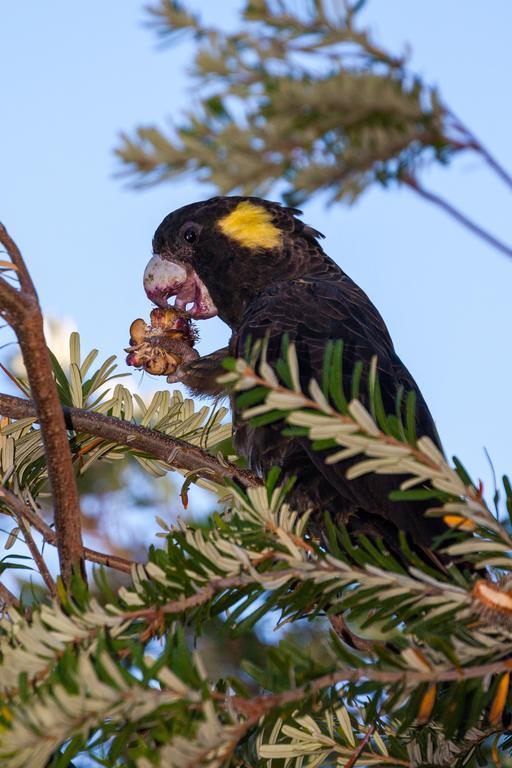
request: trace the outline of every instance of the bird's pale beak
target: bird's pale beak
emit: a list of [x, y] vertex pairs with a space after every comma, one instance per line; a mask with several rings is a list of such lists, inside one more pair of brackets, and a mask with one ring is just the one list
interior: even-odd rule
[[171, 261], [157, 254], [152, 257], [146, 267], [144, 274], [144, 288], [149, 299], [160, 307], [167, 307], [171, 297], [176, 296], [174, 305], [177, 309], [184, 310], [194, 319], [206, 319], [217, 315], [217, 310], [206, 287], [192, 267], [189, 265]]

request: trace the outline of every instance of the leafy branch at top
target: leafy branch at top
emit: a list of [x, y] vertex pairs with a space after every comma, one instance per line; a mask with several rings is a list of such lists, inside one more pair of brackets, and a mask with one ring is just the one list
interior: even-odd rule
[[512, 177], [421, 77], [411, 71], [405, 56], [396, 57], [377, 44], [368, 31], [359, 27], [358, 11], [363, 4], [336, 4], [328, 10], [327, 3], [314, 2], [302, 13], [292, 3], [248, 0], [243, 6], [241, 26], [233, 34], [205, 24], [183, 4], [162, 0], [149, 10], [155, 28], [163, 41], [175, 40], [177, 33], [193, 33], [198, 43], [192, 78], [200, 97], [167, 136], [155, 126], [138, 127], [133, 138], [124, 133], [116, 152], [139, 186], [165, 181], [192, 172], [198, 179], [214, 185], [221, 193], [266, 194], [276, 186], [288, 203], [296, 205], [320, 191], [326, 191], [332, 201], [354, 202], [372, 184], [402, 184], [437, 206], [501, 252], [512, 258], [512, 248], [475, 223], [448, 201], [424, 188], [419, 179], [423, 168], [436, 162], [445, 165], [462, 152], [475, 152], [512, 189]]

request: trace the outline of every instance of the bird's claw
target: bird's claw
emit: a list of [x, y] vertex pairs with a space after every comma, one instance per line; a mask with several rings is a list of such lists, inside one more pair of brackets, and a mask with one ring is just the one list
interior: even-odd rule
[[175, 374], [171, 374], [166, 377], [166, 382], [170, 384], [174, 384], [181, 383], [181, 380], [176, 370]]
[[167, 383], [172, 384], [186, 384], [186, 366], [180, 364], [172, 374], [169, 374], [166, 378]]

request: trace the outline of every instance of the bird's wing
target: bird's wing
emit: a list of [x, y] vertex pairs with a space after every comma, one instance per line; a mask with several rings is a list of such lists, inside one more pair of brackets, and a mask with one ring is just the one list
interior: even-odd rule
[[385, 408], [388, 413], [394, 413], [396, 392], [401, 385], [405, 391], [415, 390], [417, 398], [417, 435], [428, 435], [439, 445], [439, 440], [433, 419], [414, 379], [397, 355], [384, 321], [365, 293], [346, 275], [336, 281], [305, 279], [279, 283], [271, 287], [250, 304], [245, 314], [243, 323], [235, 337], [234, 355], [242, 355], [248, 338], [256, 339], [268, 337], [268, 359], [270, 363], [277, 360], [281, 351], [281, 341], [284, 334], [288, 334], [290, 340], [295, 342], [300, 365], [301, 382], [306, 392], [311, 378], [320, 378], [327, 341], [343, 340], [343, 380], [346, 395], [350, 394], [354, 366], [360, 360], [364, 366], [360, 389], [360, 398], [366, 405], [368, 397], [367, 375], [372, 358], [377, 355], [377, 367]]
[[[397, 390], [402, 386], [405, 391], [414, 390], [416, 394], [416, 422], [418, 435], [429, 435], [439, 446], [439, 439], [432, 417], [415, 381], [396, 354], [384, 321], [365, 293], [345, 275], [336, 280], [299, 279], [275, 284], [257, 297], [247, 309], [242, 326], [233, 339], [232, 353], [242, 356], [248, 339], [268, 338], [267, 360], [272, 365], [280, 356], [283, 333], [296, 345], [302, 387], [306, 393], [310, 379], [321, 377], [325, 348], [328, 341], [343, 339], [343, 383], [346, 395], [350, 397], [352, 377], [355, 365], [359, 360], [364, 364], [360, 388], [360, 400], [368, 405], [368, 375], [372, 358], [377, 355], [377, 367], [384, 407], [387, 413], [394, 413]], [[302, 450], [333, 491], [351, 500], [353, 506], [381, 516], [405, 530], [417, 525], [411, 518], [421, 514], [420, 510], [402, 502], [389, 502], [387, 498], [390, 491], [398, 486], [399, 480], [390, 476], [369, 475], [350, 482], [345, 478], [348, 462], [326, 465], [324, 453], [312, 450], [308, 440], [301, 443]], [[287, 458], [293, 454], [297, 465], [297, 444], [278, 435], [276, 427], [251, 428], [241, 423], [235, 414], [236, 429], [235, 442], [239, 451], [247, 456], [252, 467], [266, 472], [271, 464], [286, 464]], [[421, 520], [420, 529], [425, 522], [425, 539], [437, 526], [433, 521]]]

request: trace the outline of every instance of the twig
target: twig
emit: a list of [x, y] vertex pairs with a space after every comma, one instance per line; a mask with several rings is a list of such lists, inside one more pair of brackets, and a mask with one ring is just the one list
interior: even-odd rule
[[104, 553], [85, 547], [83, 549], [83, 555], [84, 559], [95, 564], [103, 565], [118, 571], [129, 574], [136, 562], [120, 556]]
[[[55, 531], [29, 506], [13, 493], [4, 487], [0, 489], [0, 498], [4, 503], [12, 512], [16, 518], [21, 517], [25, 520], [42, 535], [44, 541], [53, 546], [57, 546], [57, 536]], [[125, 573], [130, 573], [131, 569], [135, 562], [120, 556], [100, 552], [88, 547], [83, 547], [82, 554], [83, 558], [90, 562], [106, 566]]]
[[31, 534], [30, 526], [27, 521], [19, 515], [15, 515], [17, 521], [23, 533], [25, 542], [29, 550], [42, 578], [46, 585], [52, 597], [57, 596], [57, 591], [55, 582]]
[[368, 729], [364, 737], [358, 744], [351, 757], [345, 764], [342, 768], [353, 768], [357, 760], [361, 755], [369, 741], [372, 735], [375, 730], [375, 726], [371, 725]]
[[512, 176], [491, 153], [487, 148], [475, 135], [448, 107], [444, 106], [444, 112], [453, 122], [454, 129], [459, 131], [465, 138], [468, 143], [468, 147], [479, 154], [489, 166], [502, 180], [506, 185], [512, 189]]
[[18, 609], [20, 604], [18, 599], [4, 584], [0, 583], [0, 600], [7, 606], [11, 606]]
[[372, 642], [359, 637], [351, 632], [346, 623], [342, 614], [338, 615], [329, 615], [329, 620], [332, 627], [339, 637], [348, 644], [353, 646], [355, 649], [367, 654], [372, 652], [374, 648], [374, 644]]
[[35, 288], [20, 251], [14, 240], [10, 236], [4, 226], [0, 223], [0, 241], [5, 247], [7, 253], [15, 266], [15, 270], [19, 278], [19, 281], [23, 292], [36, 297]]
[[512, 176], [504, 169], [496, 158], [490, 153], [488, 149], [475, 138], [472, 134], [467, 134], [472, 136], [474, 143], [473, 147], [485, 160], [487, 163], [507, 185], [512, 189]]
[[0, 308], [18, 337], [38, 418], [41, 428], [49, 480], [52, 492], [60, 569], [64, 582], [68, 585], [74, 568], [77, 568], [85, 578], [79, 499], [63, 414], [53, 376], [51, 363], [43, 331], [43, 320], [36, 292], [20, 252], [18, 248], [4, 227], [0, 224], [0, 239], [14, 265], [20, 281], [21, 290], [16, 290], [0, 276]]
[[401, 177], [401, 181], [422, 197], [440, 208], [446, 213], [490, 245], [503, 253], [510, 258], [512, 258], [512, 248], [495, 237], [470, 219], [447, 201], [436, 194], [427, 190], [419, 184], [418, 180], [408, 175]]
[[[257, 580], [252, 572], [240, 572], [235, 575], [211, 580], [190, 597], [186, 597], [159, 606], [139, 609], [130, 612], [127, 616], [138, 617], [145, 617], [153, 621], [157, 613], [178, 613], [206, 602], [218, 591], [234, 588], [243, 588], [247, 586], [259, 587], [263, 590], [272, 588]], [[283, 568], [277, 571], [280, 583], [300, 581], [304, 573], [299, 569], [291, 567], [287, 569]], [[443, 589], [437, 584], [421, 583], [416, 589], [418, 593], [427, 596], [436, 596], [444, 594]], [[333, 575], [339, 571], [328, 562], [318, 563], [323, 573]], [[276, 563], [287, 563], [287, 556], [275, 551], [272, 556]], [[365, 568], [354, 566], [351, 570], [353, 575], [360, 574], [369, 575]], [[389, 583], [396, 585], [401, 583], [395, 578], [398, 574], [394, 574]], [[251, 567], [264, 560], [255, 558], [251, 560]], [[364, 649], [367, 655], [371, 653], [373, 649], [368, 644]], [[259, 575], [268, 577], [270, 572], [266, 570]]]
[[[227, 479], [235, 480], [245, 487], [258, 485], [262, 483], [254, 474], [227, 461], [221, 462], [206, 451], [183, 440], [171, 437], [161, 432], [144, 427], [119, 419], [80, 409], [62, 407], [68, 429], [100, 437], [151, 455], [169, 465], [195, 474], [199, 477], [221, 484]], [[32, 417], [37, 418], [36, 411], [32, 402], [24, 399], [0, 393], [0, 414], [16, 419]]]
[[192, 608], [207, 602], [216, 592], [234, 588], [242, 588], [255, 582], [250, 576], [238, 575], [226, 577], [213, 580], [205, 587], [192, 596], [169, 602], [156, 608], [147, 608], [126, 612], [126, 619], [141, 618], [147, 618], [153, 621], [158, 614], [174, 614], [181, 613], [190, 608]]
[[9, 370], [4, 364], [0, 362], [0, 370], [8, 377], [18, 390], [22, 392], [24, 396], [30, 398], [30, 393], [29, 389], [24, 386]]
[[491, 675], [496, 675], [512, 669], [512, 660], [505, 659], [500, 661], [471, 667], [452, 667], [448, 669], [433, 669], [424, 672], [405, 670], [386, 670], [376, 669], [374, 665], [370, 664], [362, 668], [348, 668], [340, 669], [335, 672], [318, 677], [297, 688], [276, 694], [264, 694], [248, 700], [241, 696], [235, 695], [226, 697], [222, 694], [213, 694], [214, 699], [229, 702], [229, 706], [243, 714], [257, 710], [260, 717], [274, 709], [283, 707], [311, 697], [326, 688], [345, 682], [357, 682], [369, 680], [386, 684], [401, 683], [406, 686], [415, 686], [427, 682], [450, 682], [482, 678]]

